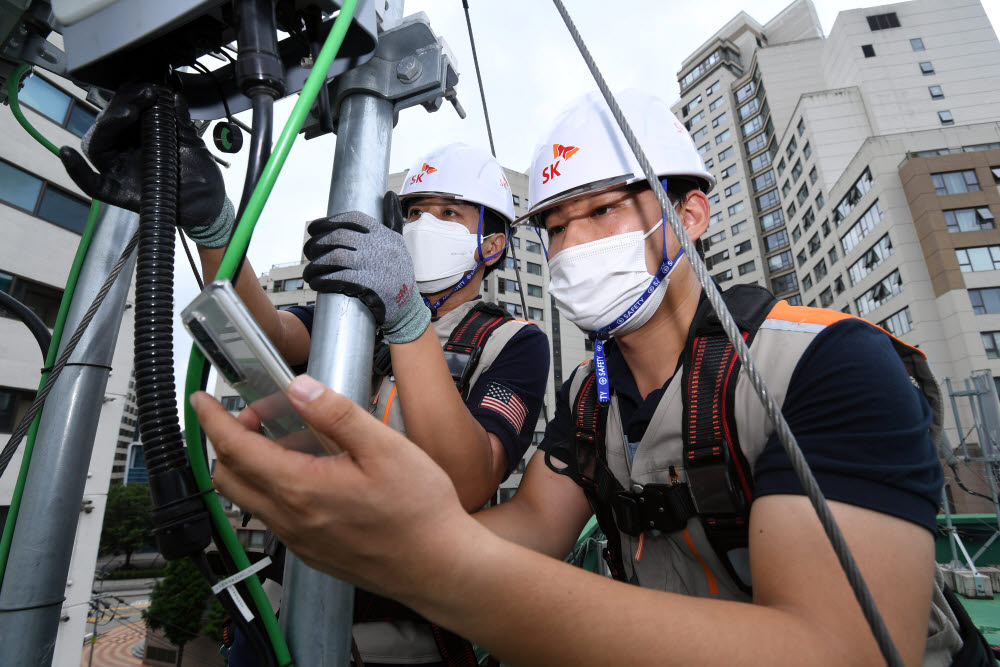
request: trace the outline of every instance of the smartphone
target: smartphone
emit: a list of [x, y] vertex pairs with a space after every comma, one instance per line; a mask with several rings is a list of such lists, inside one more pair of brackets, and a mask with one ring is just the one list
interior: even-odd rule
[[271, 439], [288, 448], [319, 455], [340, 453], [340, 449], [327, 438], [314, 431], [293, 408], [287, 397], [287, 388], [295, 376], [249, 312], [227, 279], [210, 283], [181, 313], [182, 322], [206, 357], [259, 417], [264, 431]]

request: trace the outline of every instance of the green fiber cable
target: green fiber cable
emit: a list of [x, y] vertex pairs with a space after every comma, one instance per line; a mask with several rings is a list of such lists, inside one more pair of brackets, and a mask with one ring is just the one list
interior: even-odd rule
[[[224, 256], [215, 279], [231, 278], [247, 249], [255, 226], [287, 156], [331, 66], [353, 17], [358, 0], [346, 0], [343, 5], [304, 85], [298, 99], [256, 186]], [[254, 575], [245, 580], [252, 599], [261, 617], [279, 664], [290, 664], [291, 655], [269, 602], [263, 590], [258, 577]], [[184, 404], [185, 436], [188, 454], [194, 476], [200, 490], [209, 492], [213, 487], [207, 462], [202, 452], [200, 424], [188, 401]], [[213, 523], [227, 550], [240, 570], [248, 569], [251, 565], [226, 516], [215, 493], [205, 493], [204, 498]], [[206, 360], [198, 347], [192, 344], [184, 392], [187, 397], [200, 389]]]
[[30, 72], [31, 66], [26, 63], [21, 63], [14, 71], [8, 81], [8, 102], [12, 112], [17, 120], [26, 131], [49, 151], [58, 156], [60, 150], [32, 126], [22, 113], [18, 100], [18, 92], [21, 81], [26, 74]]

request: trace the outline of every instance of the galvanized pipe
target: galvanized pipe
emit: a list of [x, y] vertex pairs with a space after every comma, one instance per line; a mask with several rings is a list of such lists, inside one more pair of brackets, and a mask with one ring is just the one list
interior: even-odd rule
[[[353, 94], [342, 100], [328, 210], [330, 214], [356, 210], [382, 220], [382, 198], [386, 190], [393, 121], [393, 103], [375, 95]], [[354, 587], [308, 567], [292, 554], [287, 553], [281, 609], [281, 621], [296, 664], [343, 666], [349, 665]], [[370, 396], [372, 354], [375, 337], [375, 322], [369, 310], [359, 300], [336, 294], [319, 294], [317, 298], [308, 369], [311, 375], [360, 404], [366, 405]]]
[[[135, 260], [134, 253], [97, 313], [46, 400], [16, 526], [0, 599], [0, 654], [5, 665], [47, 665], [51, 663], [86, 480], [105, 391]], [[104, 209], [81, 272], [66, 323], [66, 332], [73, 332], [138, 226], [138, 214], [109, 206]]]

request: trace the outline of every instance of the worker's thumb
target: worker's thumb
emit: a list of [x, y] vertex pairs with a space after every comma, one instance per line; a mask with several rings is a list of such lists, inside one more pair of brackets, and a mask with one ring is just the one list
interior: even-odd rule
[[373, 418], [361, 407], [348, 398], [332, 390], [308, 375], [299, 375], [289, 386], [289, 398], [294, 407], [314, 429], [355, 458], [361, 458], [371, 454], [370, 449], [379, 447], [387, 438], [398, 437], [394, 431]]

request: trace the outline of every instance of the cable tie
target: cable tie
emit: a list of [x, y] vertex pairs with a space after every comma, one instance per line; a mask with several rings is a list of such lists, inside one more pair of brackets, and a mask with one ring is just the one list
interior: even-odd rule
[[246, 621], [249, 622], [253, 620], [254, 616], [239, 593], [235, 588], [236, 584], [254, 575], [271, 564], [271, 557], [265, 556], [264, 558], [247, 568], [227, 578], [220, 581], [212, 586], [212, 593], [217, 596], [221, 591], [226, 590]]

